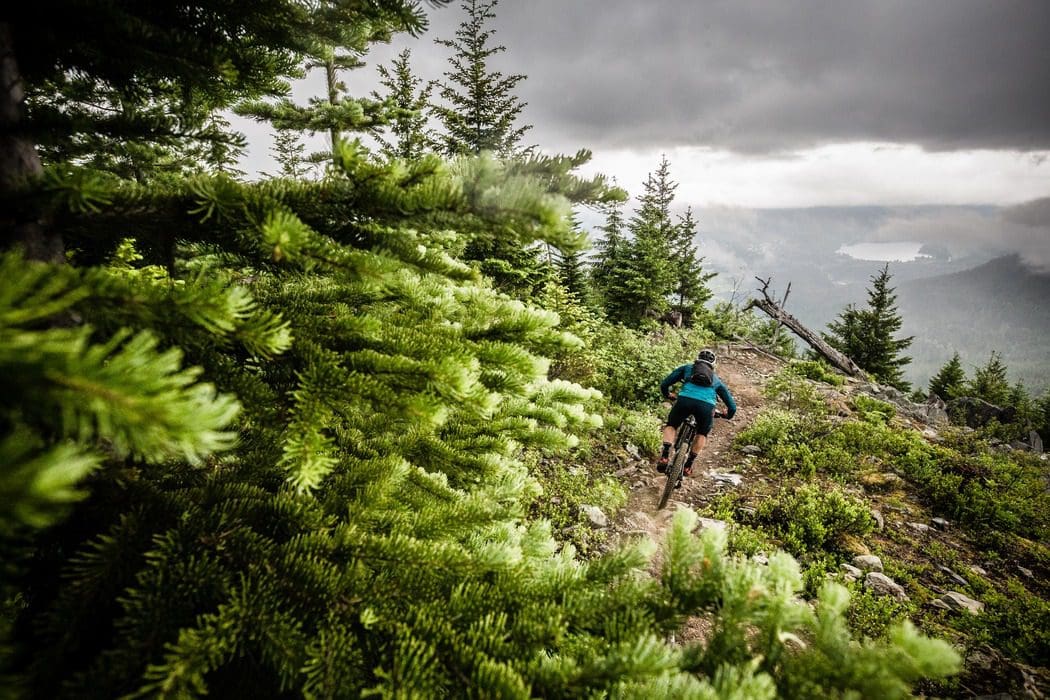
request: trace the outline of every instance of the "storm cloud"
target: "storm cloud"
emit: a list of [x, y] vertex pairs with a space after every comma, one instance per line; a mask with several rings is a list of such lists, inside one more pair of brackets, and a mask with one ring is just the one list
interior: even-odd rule
[[[517, 92], [529, 105], [522, 116], [536, 127], [531, 136], [544, 147], [659, 148], [666, 144], [697, 145], [751, 154], [786, 152], [832, 143], [870, 141], [917, 144], [926, 150], [995, 149], [1034, 151], [1050, 149], [1050, 4], [1044, 0], [855, 0], [845, 3], [804, 0], [769, 2], [763, 0], [630, 2], [623, 0], [504, 0], [497, 8], [495, 41], [508, 47], [496, 64], [502, 71], [527, 73]], [[456, 6], [433, 11], [429, 35], [411, 43], [422, 73], [438, 78], [448, 51], [433, 44], [433, 37], [450, 37], [463, 15]]]

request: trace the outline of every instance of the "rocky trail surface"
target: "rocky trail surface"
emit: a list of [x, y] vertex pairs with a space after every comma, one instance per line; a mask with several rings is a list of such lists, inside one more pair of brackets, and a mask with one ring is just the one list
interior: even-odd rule
[[[738, 487], [747, 478], [751, 467], [749, 457], [732, 446], [737, 434], [747, 427], [765, 403], [762, 392], [763, 386], [785, 363], [752, 348], [731, 346], [720, 351], [716, 372], [729, 389], [738, 405], [738, 412], [732, 421], [716, 420], [704, 450], [697, 459], [692, 476], [684, 479], [682, 488], [676, 491], [664, 509], [658, 509], [658, 502], [665, 484], [665, 477], [657, 472], [651, 460], [639, 460], [619, 472], [631, 489], [628, 503], [613, 529], [626, 536], [647, 535], [658, 542], [662, 541], [676, 510], [682, 506], [698, 510], [722, 491]], [[703, 526], [719, 526], [717, 521], [701, 520]], [[663, 421], [668, 409], [666, 405], [661, 408]]]

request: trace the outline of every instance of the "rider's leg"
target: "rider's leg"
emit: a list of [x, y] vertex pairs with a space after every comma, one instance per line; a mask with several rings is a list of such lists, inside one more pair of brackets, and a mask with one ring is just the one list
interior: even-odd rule
[[669, 445], [673, 444], [675, 438], [676, 430], [674, 426], [670, 425], [665, 425], [662, 430], [662, 441], [665, 445]]
[[699, 434], [694, 437], [691, 447], [691, 450], [684, 467], [683, 473], [687, 476], [691, 475], [694, 461], [706, 444], [706, 435]]
[[665, 473], [669, 460], [670, 449], [675, 438], [676, 430], [674, 426], [670, 425], [665, 425], [662, 431], [662, 451], [657, 463], [657, 470], [661, 473]]

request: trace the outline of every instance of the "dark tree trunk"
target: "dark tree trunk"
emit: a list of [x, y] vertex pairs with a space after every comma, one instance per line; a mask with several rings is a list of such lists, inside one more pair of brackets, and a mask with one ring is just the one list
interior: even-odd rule
[[43, 169], [33, 141], [23, 128], [24, 89], [16, 58], [14, 38], [11, 25], [0, 21], [0, 201], [5, 203], [0, 213], [0, 248], [21, 246], [28, 258], [59, 263], [64, 261], [64, 247], [61, 237], [49, 229], [42, 211], [19, 197], [29, 182], [40, 177]]
[[848, 375], [856, 377], [863, 377], [863, 370], [850, 358], [832, 347], [818, 335], [810, 330], [781, 307], [768, 293], [768, 280], [759, 279], [763, 284], [762, 293], [763, 299], [752, 299], [746, 308], [759, 308], [773, 319], [793, 332], [833, 365]]

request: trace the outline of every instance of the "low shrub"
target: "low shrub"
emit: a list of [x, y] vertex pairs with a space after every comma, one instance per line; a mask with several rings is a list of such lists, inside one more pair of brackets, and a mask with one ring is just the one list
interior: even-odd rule
[[861, 394], [853, 395], [851, 402], [854, 408], [864, 422], [885, 425], [896, 415], [896, 409], [892, 404]]
[[818, 550], [835, 551], [839, 549], [841, 538], [846, 535], [862, 537], [870, 533], [874, 526], [874, 520], [865, 504], [837, 489], [814, 484], [808, 484], [797, 488], [783, 488], [776, 497], [767, 499], [760, 504], [756, 513], [756, 519], [770, 528], [782, 541], [785, 549], [799, 556]]
[[842, 386], [845, 380], [843, 376], [835, 372], [832, 367], [822, 360], [796, 360], [788, 366], [787, 371], [800, 377], [828, 384], [834, 386]]
[[777, 445], [788, 443], [797, 444], [803, 440], [804, 426], [803, 421], [798, 414], [786, 410], [773, 408], [764, 410], [756, 416], [751, 425], [739, 433], [736, 439], [737, 445], [756, 445], [765, 452], [769, 452]]
[[767, 382], [763, 390], [766, 397], [775, 402], [781, 407], [795, 411], [803, 415], [809, 420], [818, 420], [824, 417], [828, 411], [826, 401], [817, 391], [812, 383], [793, 370], [792, 366], [788, 366], [779, 372]]
[[981, 616], [962, 616], [959, 622], [977, 641], [989, 643], [1011, 657], [1035, 665], [1045, 665], [1050, 657], [1050, 602], [1030, 592], [1016, 579], [1010, 579], [1002, 593], [991, 592], [984, 597], [985, 609]]
[[891, 596], [879, 596], [857, 584], [853, 589], [849, 607], [847, 611], [847, 620], [850, 628], [857, 637], [876, 639], [884, 637], [890, 628], [904, 619], [913, 616], [917, 610], [913, 602], [900, 600]]
[[692, 360], [698, 349], [713, 342], [715, 336], [705, 329], [699, 328], [683, 330], [666, 328], [651, 335], [618, 326], [604, 325], [593, 335], [591, 352], [595, 371], [583, 383], [601, 390], [613, 403], [634, 408], [650, 405], [659, 398], [659, 384], [674, 368]]

